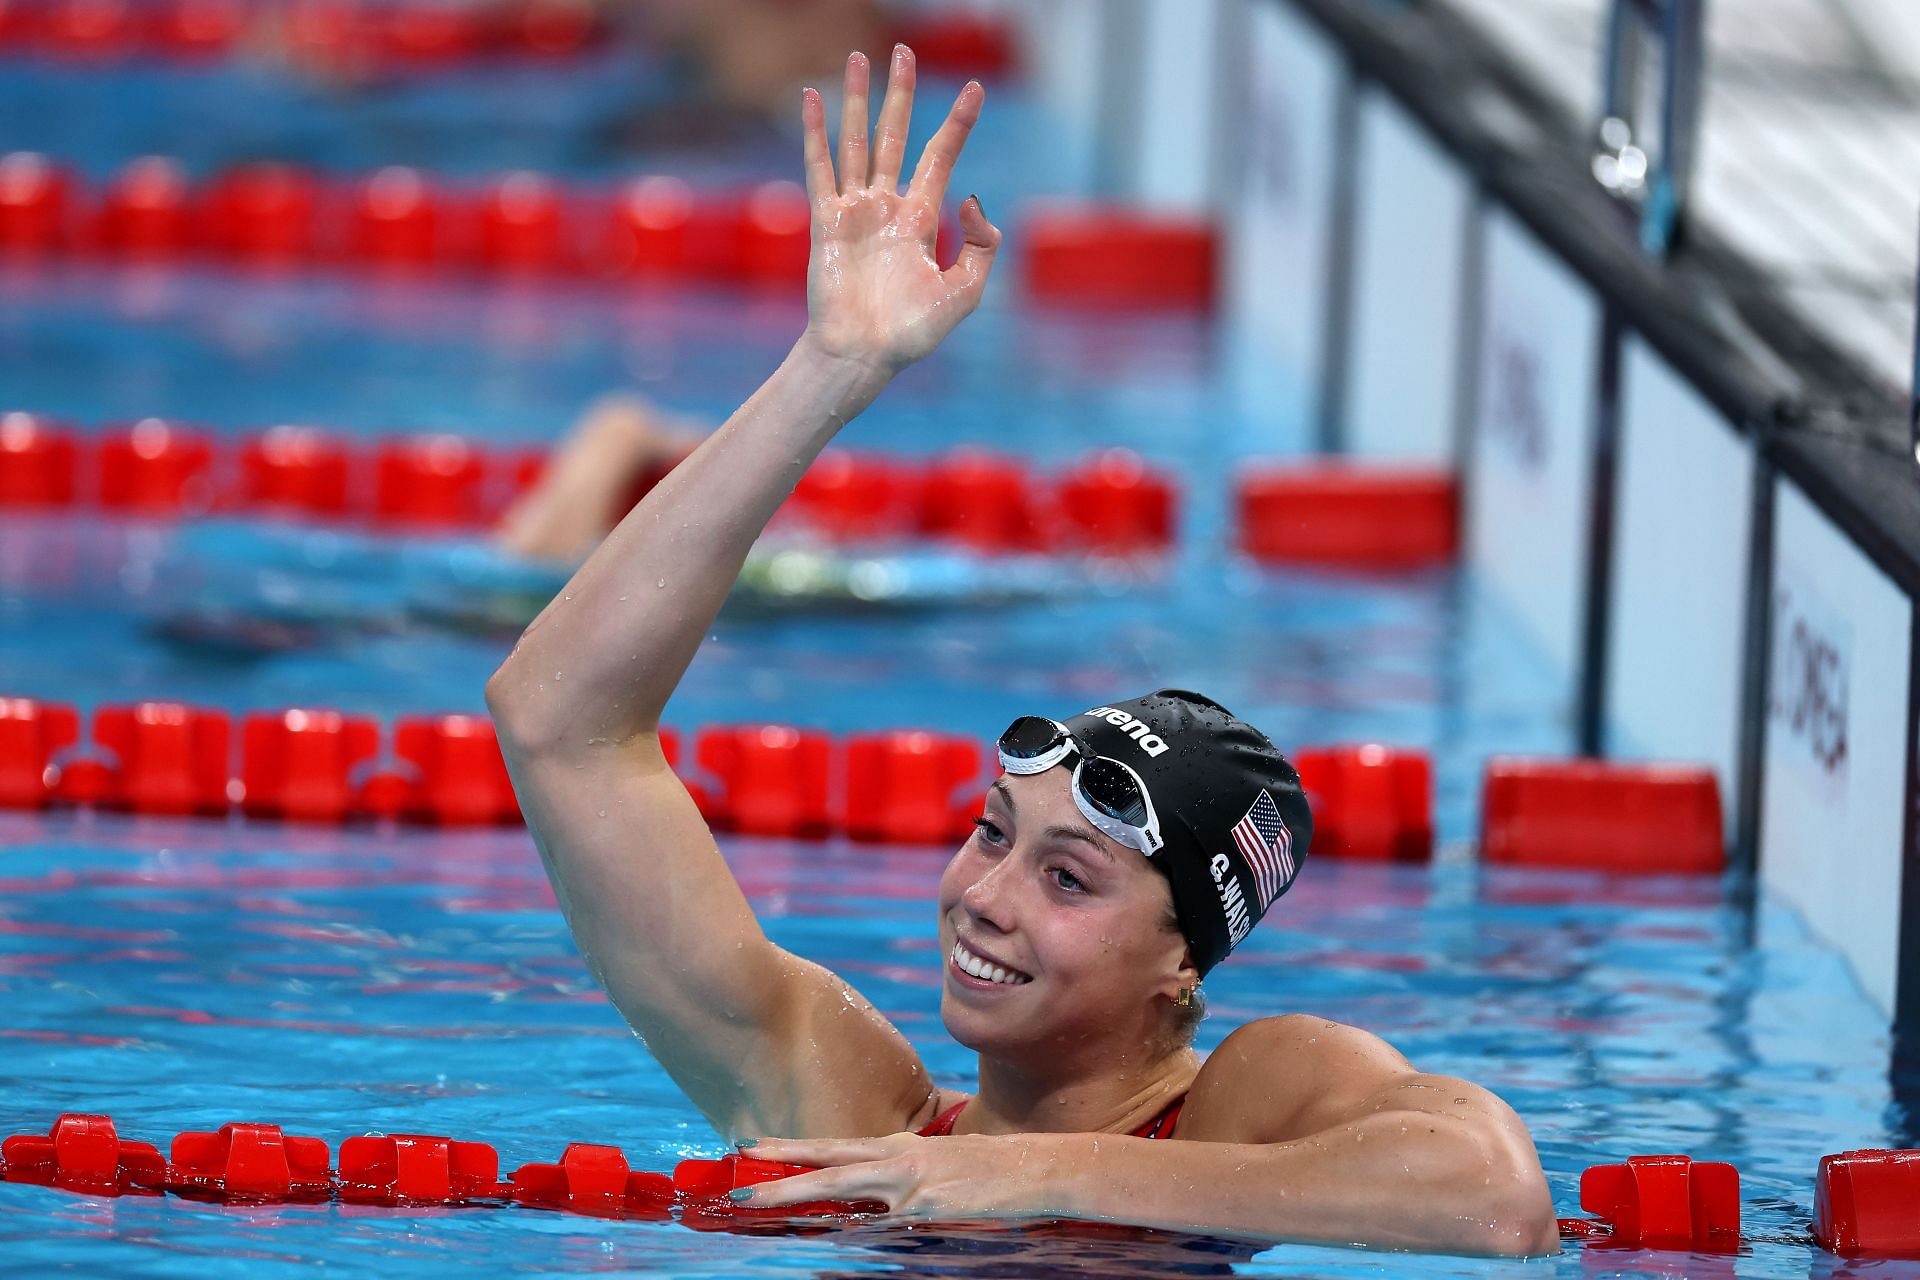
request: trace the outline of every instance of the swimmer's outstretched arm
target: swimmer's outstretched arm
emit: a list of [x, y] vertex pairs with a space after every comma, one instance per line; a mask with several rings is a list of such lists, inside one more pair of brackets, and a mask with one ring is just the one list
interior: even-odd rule
[[1485, 1089], [1451, 1077], [1419, 1073], [1382, 1040], [1358, 1029], [1300, 1015], [1259, 1020], [1232, 1033], [1207, 1060], [1185, 1103], [1175, 1141], [1106, 1134], [1012, 1134], [922, 1138], [912, 1133], [842, 1141], [764, 1141], [748, 1149], [757, 1158], [827, 1167], [752, 1188], [749, 1203], [766, 1208], [823, 1200], [881, 1202], [899, 1217], [924, 1220], [1077, 1218], [1280, 1242], [1309, 1242], [1462, 1254], [1528, 1256], [1555, 1253], [1559, 1244], [1551, 1197], [1528, 1131], [1507, 1105]]
[[849, 59], [838, 177], [829, 150], [821, 96], [809, 88], [803, 98], [806, 180], [814, 212], [806, 329], [789, 356], [748, 402], [623, 519], [525, 633], [487, 685], [487, 697], [529, 826], [581, 951], [615, 1003], [675, 1080], [724, 1134], [883, 1134], [931, 1113], [935, 1093], [906, 1038], [836, 976], [769, 943], [684, 788], [664, 762], [657, 733], [662, 710], [711, 625], [754, 540], [814, 457], [904, 367], [931, 351], [979, 302], [1000, 236], [972, 198], [960, 207], [964, 245], [956, 265], [941, 273], [932, 256], [946, 182], [982, 105], [982, 88], [969, 83], [926, 148], [904, 196], [898, 191], [915, 75], [911, 53], [899, 47], [870, 146], [866, 58]]

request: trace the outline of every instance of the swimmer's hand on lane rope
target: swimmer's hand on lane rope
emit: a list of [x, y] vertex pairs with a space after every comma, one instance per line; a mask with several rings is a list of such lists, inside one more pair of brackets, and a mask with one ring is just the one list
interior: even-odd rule
[[1045, 1150], [1058, 1135], [964, 1135], [929, 1137], [904, 1132], [881, 1137], [854, 1139], [764, 1139], [739, 1143], [742, 1153], [755, 1159], [814, 1166], [816, 1170], [732, 1191], [734, 1202], [759, 1210], [821, 1201], [884, 1203], [890, 1216], [948, 1221], [982, 1218], [1010, 1220], [1056, 1215], [1045, 1212], [1044, 1175], [1059, 1164], [1062, 1153]]
[[934, 260], [940, 213], [952, 170], [980, 113], [984, 92], [978, 82], [968, 82], [925, 149], [904, 195], [898, 189], [911, 115], [915, 76], [914, 55], [903, 45], [895, 46], [887, 91], [869, 145], [869, 67], [865, 56], [855, 52], [847, 62], [837, 174], [826, 128], [824, 102], [815, 88], [803, 90], [804, 156], [807, 188], [813, 212], [813, 245], [808, 274], [808, 325], [801, 341], [828, 356], [864, 363], [884, 380], [932, 351], [979, 304], [1001, 236], [985, 216], [977, 197], [968, 197], [958, 212], [964, 244], [955, 264], [942, 273]]

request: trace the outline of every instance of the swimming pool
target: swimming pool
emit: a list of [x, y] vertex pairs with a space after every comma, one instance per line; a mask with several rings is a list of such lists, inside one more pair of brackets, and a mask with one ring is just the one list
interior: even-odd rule
[[[153, 1140], [235, 1119], [267, 1120], [330, 1140], [368, 1130], [440, 1132], [495, 1142], [507, 1167], [581, 1140], [619, 1142], [641, 1168], [716, 1149], [714, 1137], [625, 1030], [578, 961], [524, 833], [343, 830], [75, 815], [0, 815], [0, 1084], [5, 1131], [41, 1130], [60, 1110], [110, 1111], [126, 1136]], [[824, 728], [926, 727], [985, 736], [1022, 710], [1064, 710], [1165, 682], [1205, 689], [1291, 746], [1368, 737], [1434, 751], [1443, 841], [1470, 836], [1479, 763], [1491, 751], [1565, 751], [1570, 742], [1553, 675], [1479, 584], [1455, 572], [1376, 582], [1254, 569], [1224, 551], [1225, 475], [1235, 458], [1304, 449], [1306, 434], [1245, 393], [1230, 334], [1195, 319], [1098, 320], [1034, 311], [1005, 292], [938, 359], [892, 390], [847, 441], [919, 454], [973, 442], [1056, 464], [1099, 444], [1126, 443], [1181, 478], [1187, 502], [1178, 554], [1156, 573], [1035, 603], [890, 618], [723, 619], [668, 712], [683, 726], [765, 718]], [[1265, 929], [1212, 978], [1203, 1049], [1244, 1019], [1287, 1010], [1318, 1013], [1379, 1031], [1424, 1067], [1486, 1082], [1532, 1125], [1562, 1214], [1575, 1213], [1580, 1169], [1628, 1154], [1675, 1150], [1739, 1165], [1750, 1249], [1739, 1274], [1796, 1276], [1825, 1265], [1801, 1239], [1818, 1155], [1889, 1139], [1884, 1025], [1837, 958], [1769, 904], [1754, 946], [1737, 884], [1513, 871], [1447, 856], [1431, 869], [1317, 862]], [[799, 323], [791, 301], [712, 293], [623, 298], [598, 289], [491, 291], [456, 284], [392, 293], [337, 278], [253, 282], [194, 272], [145, 283], [65, 268], [8, 277], [0, 359], [23, 406], [94, 420], [155, 411], [234, 431], [293, 416], [359, 434], [445, 426], [494, 441], [548, 436], [586, 396], [630, 378], [682, 408], [718, 416], [749, 389]], [[683, 1276], [808, 1273], [1033, 1274], [1064, 1266], [1058, 1246], [1032, 1237], [862, 1230], [824, 1238], [753, 1239], [519, 1211], [402, 1213], [337, 1206], [218, 1209], [174, 1199], [98, 1201], [10, 1185], [0, 1195], [0, 1250], [23, 1269], [200, 1276], [302, 1262], [400, 1274], [442, 1270], [656, 1270]], [[154, 632], [145, 609], [186, 585], [141, 574], [182, 531], [8, 514], [0, 528], [0, 664], [10, 691], [91, 704], [153, 695], [237, 709], [315, 702], [379, 713], [475, 709], [499, 642], [430, 630], [358, 636], [238, 662], [182, 648]], [[973, 1064], [939, 1030], [931, 899], [944, 851], [726, 838], [722, 844], [775, 941], [843, 972], [908, 1033], [942, 1084], [965, 1087]], [[1073, 1259], [1096, 1273], [1187, 1273], [1223, 1262], [1190, 1249], [1074, 1246]], [[1375, 1257], [1287, 1247], [1235, 1268], [1249, 1274], [1370, 1272]], [[1536, 1269], [1658, 1271], [1671, 1260], [1574, 1252]], [[202, 548], [240, 562], [274, 532], [238, 526]], [[1408, 1272], [1474, 1275], [1521, 1265], [1403, 1258]]]

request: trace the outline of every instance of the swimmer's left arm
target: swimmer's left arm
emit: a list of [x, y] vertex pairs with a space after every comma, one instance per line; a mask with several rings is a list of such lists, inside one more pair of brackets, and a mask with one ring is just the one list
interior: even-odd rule
[[[1278, 1019], [1248, 1027], [1222, 1044], [1190, 1095], [1176, 1141], [1093, 1134], [1045, 1134], [919, 1139], [912, 1134], [842, 1143], [764, 1143], [751, 1150], [756, 1157], [836, 1167], [755, 1188], [752, 1204], [772, 1206], [820, 1199], [884, 1201], [896, 1215], [933, 1220], [1075, 1218], [1257, 1239], [1483, 1255], [1539, 1255], [1558, 1249], [1550, 1194], [1526, 1128], [1492, 1093], [1449, 1077], [1419, 1074], [1374, 1037], [1329, 1023], [1309, 1051], [1256, 1062], [1248, 1051], [1302, 1036], [1301, 1019]], [[1271, 1131], [1301, 1135], [1261, 1141]]]

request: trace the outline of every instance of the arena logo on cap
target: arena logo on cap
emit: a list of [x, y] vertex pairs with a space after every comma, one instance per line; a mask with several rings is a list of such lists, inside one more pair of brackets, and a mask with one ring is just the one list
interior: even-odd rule
[[1157, 757], [1169, 749], [1169, 744], [1151, 730], [1150, 726], [1127, 712], [1103, 706], [1094, 708], [1084, 713], [1089, 717], [1103, 719], [1122, 730], [1135, 740], [1149, 757]]

